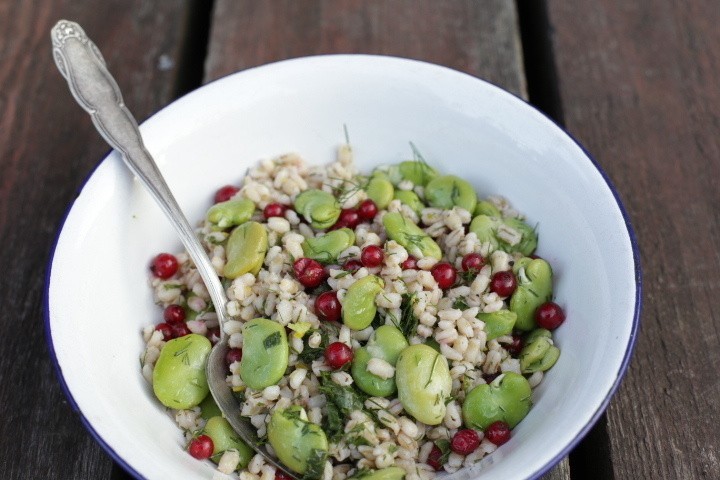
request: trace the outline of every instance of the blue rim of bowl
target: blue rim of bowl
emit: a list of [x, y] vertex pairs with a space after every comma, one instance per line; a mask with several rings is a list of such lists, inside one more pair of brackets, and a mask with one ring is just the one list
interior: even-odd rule
[[[438, 64], [406, 58], [381, 55], [355, 54], [336, 54], [299, 57], [275, 62], [228, 74], [198, 88], [202, 88], [241, 73], [282, 64], [311, 59], [352, 57], [392, 59], [435, 67], [472, 78], [513, 97], [524, 105], [540, 115], [560, 130], [579, 147], [601, 175], [612, 194], [623, 218], [631, 245], [634, 264], [636, 292], [632, 326], [626, 350], [615, 381], [591, 418], [570, 443], [542, 467], [528, 478], [537, 479], [546, 473], [570, 453], [594, 426], [607, 408], [610, 401], [619, 387], [627, 370], [634, 351], [639, 329], [642, 299], [642, 273], [638, 241], [627, 212], [614, 185], [605, 171], [583, 145], [559, 123], [521, 97], [481, 78]], [[109, 157], [114, 150], [110, 150], [92, 169], [81, 184], [74, 199], [68, 207], [61, 221], [51, 248], [47, 270], [46, 268], [43, 302], [43, 309], [45, 336], [51, 359], [62, 389], [72, 409], [79, 415], [81, 422], [92, 436], [117, 464], [136, 479], [141, 480], [146, 479], [130, 465], [103, 439], [80, 409], [65, 380], [55, 352], [50, 325], [49, 292], [53, 261], [61, 233], [78, 197], [97, 170]], [[182, 99], [196, 92], [197, 88], [174, 100], [151, 115], [143, 123]]]

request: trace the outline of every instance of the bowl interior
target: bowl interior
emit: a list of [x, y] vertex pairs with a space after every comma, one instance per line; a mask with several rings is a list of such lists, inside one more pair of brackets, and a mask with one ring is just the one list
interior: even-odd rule
[[[444, 68], [413, 61], [371, 56], [330, 56], [287, 61], [231, 75], [190, 94], [156, 114], [141, 127], [146, 142], [191, 223], [201, 219], [219, 185], [239, 183], [247, 168], [257, 161], [294, 150], [312, 164], [333, 161], [336, 147], [343, 141], [345, 124], [361, 170], [411, 158], [410, 141], [439, 171], [457, 174], [474, 184], [481, 195], [502, 194], [540, 230], [539, 254], [555, 268], [555, 300], [566, 308], [568, 320], [555, 334], [563, 355], [534, 394], [534, 406], [527, 418], [514, 430], [512, 440], [473, 469], [461, 471], [456, 478], [519, 478], [537, 476], [559, 459], [597, 417], [622, 374], [632, 346], [638, 313], [638, 281], [632, 234], [610, 186], [581, 148], [555, 125], [516, 97], [477, 79]], [[48, 283], [48, 325], [52, 347], [67, 391], [93, 433], [109, 452], [137, 477], [212, 479], [213, 466], [194, 460], [184, 452], [181, 432], [156, 400], [141, 375], [138, 360], [143, 348], [141, 327], [160, 320], [161, 310], [153, 304], [147, 281], [147, 264], [158, 251], [179, 251], [181, 246], [168, 222], [138, 181], [133, 179], [115, 152], [101, 163], [76, 200], [59, 235]]]

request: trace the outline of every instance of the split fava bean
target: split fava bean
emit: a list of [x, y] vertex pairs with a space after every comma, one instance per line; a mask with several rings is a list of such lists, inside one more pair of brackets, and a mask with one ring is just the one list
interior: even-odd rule
[[545, 329], [536, 329], [526, 338], [525, 345], [522, 350], [519, 357], [521, 371], [524, 373], [533, 373], [539, 371], [546, 371], [554, 365], [560, 356], [560, 350], [552, 344], [550, 331]]
[[217, 464], [221, 454], [227, 450], [236, 450], [240, 457], [239, 468], [245, 468], [253, 457], [255, 452], [246, 444], [240, 439], [228, 421], [221, 416], [214, 416], [209, 418], [202, 432], [212, 439], [214, 447], [211, 459]]
[[399, 399], [405, 410], [415, 418], [428, 425], [437, 425], [442, 422], [446, 412], [446, 401], [450, 395], [452, 382], [446, 358], [429, 346], [422, 344], [408, 346], [401, 352], [396, 365], [396, 381]]
[[378, 209], [385, 209], [394, 197], [395, 188], [385, 173], [376, 172], [370, 178], [365, 189], [368, 197], [377, 205]]
[[220, 228], [226, 228], [239, 225], [249, 220], [252, 216], [255, 210], [255, 205], [250, 199], [240, 199], [236, 200], [230, 200], [213, 205], [207, 212], [206, 217], [208, 221]]
[[474, 428], [484, 430], [495, 421], [505, 421], [512, 429], [527, 415], [531, 406], [531, 388], [527, 380], [521, 375], [508, 371], [489, 384], [478, 385], [468, 393], [462, 406], [462, 414], [464, 423], [467, 428]]
[[487, 201], [478, 201], [472, 216], [485, 215], [489, 217], [501, 218], [501, 212], [491, 202]]
[[470, 212], [474, 211], [477, 201], [477, 195], [474, 188], [466, 181], [456, 176], [450, 175], [436, 177], [425, 186], [425, 193], [426, 201], [432, 206], [437, 208], [450, 209], [454, 206], [458, 206]]
[[257, 275], [263, 264], [268, 247], [268, 236], [266, 228], [258, 222], [251, 221], [242, 224], [234, 229], [230, 235], [226, 247], [226, 252], [227, 262], [223, 270], [223, 274], [226, 278], [234, 279], [248, 272]]
[[405, 470], [399, 467], [389, 467], [382, 469], [368, 472], [362, 476], [362, 480], [401, 480], [405, 478], [406, 472]]
[[502, 221], [506, 225], [521, 234], [521, 238], [520, 242], [512, 247], [508, 245], [505, 249], [507, 251], [517, 251], [526, 256], [531, 255], [537, 247], [538, 237], [536, 230], [523, 221], [517, 218], [507, 218]]
[[288, 343], [285, 328], [280, 324], [271, 320], [260, 318], [256, 318], [245, 324], [243, 328], [243, 354], [240, 364], [240, 376], [246, 385], [256, 390], [261, 390], [269, 386], [277, 384], [283, 376], [288, 365], [289, 355]]
[[205, 370], [209, 354], [212, 346], [209, 340], [204, 336], [196, 334], [191, 334], [168, 341], [163, 348], [153, 370], [153, 391], [160, 402], [167, 407], [175, 409], [188, 409], [199, 405], [208, 394], [209, 390]]
[[373, 374], [367, 370], [368, 362], [373, 358], [380, 358], [394, 367], [402, 350], [408, 347], [408, 342], [400, 330], [391, 325], [383, 325], [376, 330], [368, 341], [367, 345], [355, 351], [351, 369], [351, 373], [356, 385], [367, 394], [374, 396], [385, 397], [392, 394], [397, 390], [394, 377], [385, 379]]
[[338, 201], [331, 193], [316, 189], [309, 189], [297, 195], [294, 204], [294, 209], [301, 214], [310, 223], [312, 227], [320, 230], [328, 228], [335, 224], [339, 217], [341, 212], [341, 207]]
[[313, 259], [325, 264], [334, 262], [341, 253], [346, 249], [354, 245], [355, 239], [354, 231], [348, 228], [342, 228], [337, 230], [331, 231], [314, 238], [308, 238], [302, 243], [302, 247], [305, 257]]
[[477, 318], [485, 323], [485, 329], [488, 341], [502, 336], [511, 334], [517, 318], [516, 314], [508, 310], [500, 310], [492, 313], [486, 313], [482, 312], [478, 313]]
[[425, 162], [419, 161], [403, 161], [397, 166], [402, 179], [411, 181], [415, 185], [425, 186], [438, 175], [436, 170]]
[[373, 275], [369, 275], [354, 282], [348, 289], [342, 303], [342, 318], [345, 325], [354, 330], [362, 330], [370, 326], [375, 316], [377, 309], [375, 298], [384, 288], [384, 282], [380, 277]]
[[485, 243], [489, 243], [493, 251], [500, 246], [496, 237], [496, 232], [499, 222], [498, 220], [487, 215], [482, 214], [473, 218], [469, 226], [469, 231], [475, 234], [481, 244]]
[[442, 257], [442, 252], [438, 244], [424, 231], [408, 218], [397, 212], [391, 212], [385, 214], [382, 219], [383, 225], [387, 233], [388, 237], [404, 247], [405, 247], [409, 254], [419, 258], [430, 257], [440, 260]]
[[412, 191], [404, 190], [397, 190], [394, 195], [396, 199], [400, 200], [401, 203], [406, 205], [412, 209], [416, 213], [420, 215], [425, 206], [416, 193]]
[[201, 410], [201, 417], [206, 420], [216, 416], [221, 416], [222, 414], [214, 399], [211, 394], [208, 394], [199, 406]]
[[549, 264], [543, 259], [533, 259], [528, 262], [523, 261], [524, 268], [519, 268], [516, 277], [517, 277], [518, 285], [510, 300], [509, 309], [517, 314], [517, 319], [514, 327], [520, 330], [527, 331], [536, 328], [534, 317], [535, 310], [542, 304], [550, 300], [552, 295], [552, 270]]
[[298, 473], [305, 473], [308, 468], [309, 463], [313, 461], [313, 457], [324, 456], [329, 448], [327, 438], [320, 426], [309, 422], [305, 411], [299, 406], [292, 406], [282, 410], [275, 409], [268, 425], [268, 440], [280, 461], [291, 470]]

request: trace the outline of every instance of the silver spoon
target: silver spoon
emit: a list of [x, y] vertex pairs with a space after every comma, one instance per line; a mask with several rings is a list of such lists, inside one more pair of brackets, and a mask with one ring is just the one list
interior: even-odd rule
[[69, 87], [75, 99], [90, 115], [97, 130], [110, 145], [120, 153], [127, 166], [144, 184], [171, 222], [205, 283], [215, 308], [220, 326], [220, 340], [213, 348], [209, 356], [206, 371], [210, 391], [222, 413], [243, 441], [265, 457], [266, 461], [294, 478], [298, 477], [268, 454], [264, 446], [260, 445], [255, 429], [246, 418], [240, 415], [240, 407], [225, 379], [226, 373], [225, 357], [228, 350], [228, 337], [222, 328], [228, 319], [226, 308], [228, 299], [216, 272], [194, 232], [178, 205], [152, 157], [145, 147], [135, 119], [125, 105], [117, 83], [107, 69], [105, 62], [99, 50], [77, 23], [61, 19], [51, 30], [54, 60], [61, 74], [67, 79]]

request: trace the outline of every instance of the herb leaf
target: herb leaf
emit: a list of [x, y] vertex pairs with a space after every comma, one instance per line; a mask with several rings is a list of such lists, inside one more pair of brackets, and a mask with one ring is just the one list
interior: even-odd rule
[[274, 347], [280, 344], [281, 342], [281, 333], [278, 331], [276, 331], [266, 337], [263, 342], [264, 348], [267, 349]]
[[418, 324], [418, 319], [414, 313], [413, 308], [417, 300], [417, 297], [415, 293], [410, 294], [406, 293], [402, 295], [401, 312], [401, 316], [398, 327], [406, 338], [409, 338], [415, 335]]
[[312, 449], [308, 458], [306, 471], [301, 478], [301, 480], [317, 480], [323, 477], [327, 455], [327, 451], [320, 449]]

